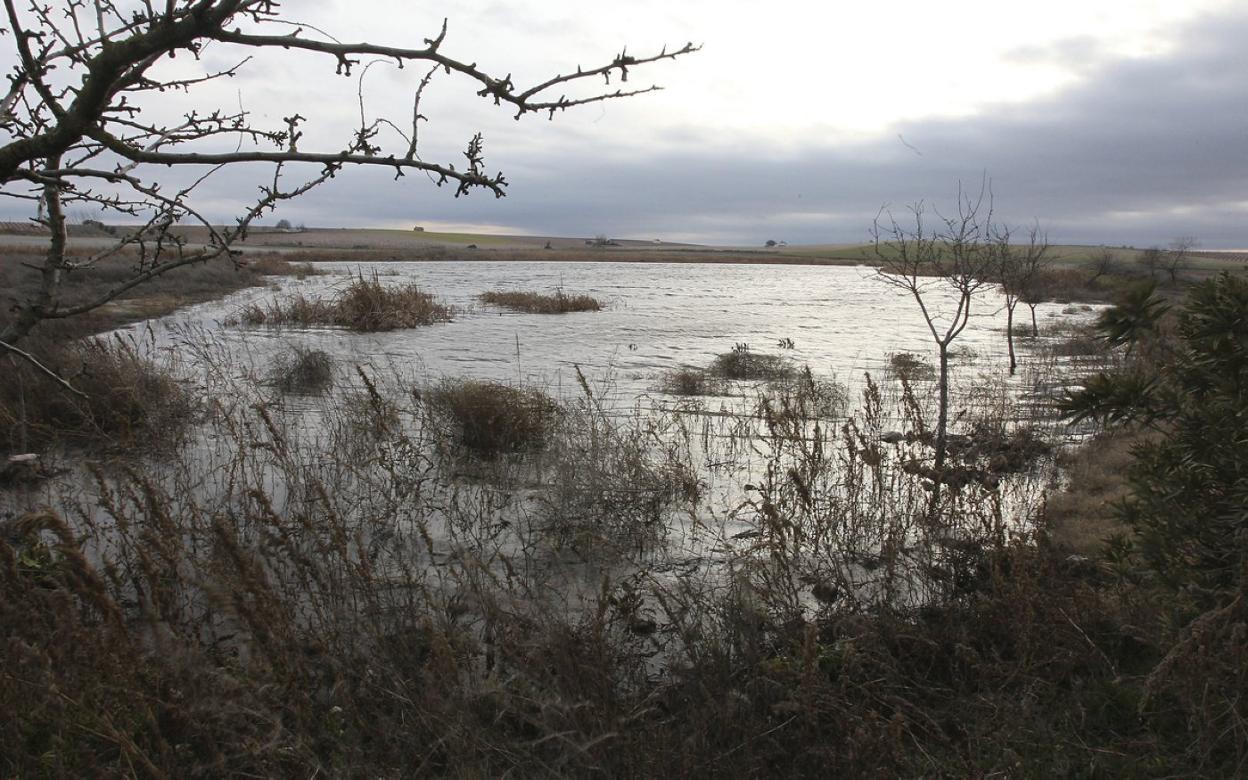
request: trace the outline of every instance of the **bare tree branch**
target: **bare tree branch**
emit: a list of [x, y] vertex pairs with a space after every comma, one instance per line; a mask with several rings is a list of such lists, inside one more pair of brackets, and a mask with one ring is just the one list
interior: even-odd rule
[[[675, 58], [697, 50], [693, 44], [638, 58], [623, 51], [602, 65], [551, 77], [525, 89], [441, 52], [448, 24], [419, 48], [343, 42], [317, 28], [282, 18], [279, 4], [270, 0], [167, 0], [163, 4], [146, 1], [120, 9], [110, 0], [31, 0], [19, 11], [18, 0], [3, 0], [17, 62], [0, 103], [0, 125], [9, 139], [0, 145], [0, 195], [36, 203], [37, 219], [50, 232], [49, 244], [32, 293], [0, 321], [0, 341], [13, 346], [44, 321], [78, 316], [109, 302], [152, 279], [189, 264], [238, 257], [232, 245], [244, 239], [253, 222], [283, 202], [302, 196], [349, 166], [389, 168], [399, 178], [409, 171], [424, 172], [437, 186], [453, 182], [455, 197], [481, 188], [503, 198], [508, 182], [502, 173], [486, 170], [482, 134], [468, 133], [461, 163], [429, 162], [420, 157], [421, 97], [437, 70], [466, 77], [479, 95], [515, 109], [517, 118], [529, 112], [548, 112], [650, 92], [658, 87], [610, 89], [612, 76], [626, 83], [632, 68]], [[258, 50], [305, 50], [333, 58], [337, 72], [346, 75], [365, 58], [377, 58], [361, 68], [358, 85], [360, 126], [334, 147], [300, 148], [307, 119], [297, 112], [275, 127], [260, 127], [243, 108], [193, 110], [174, 120], [154, 119], [149, 94], [176, 91], [183, 93], [242, 72]], [[192, 200], [202, 181], [228, 166], [246, 163], [272, 164], [273, 176], [232, 226], [213, 225]], [[406, 122], [367, 114], [363, 77], [376, 62], [428, 65], [414, 89], [410, 133], [400, 129]], [[110, 246], [82, 260], [69, 260], [64, 204], [120, 216], [131, 225]], [[60, 297], [66, 276], [124, 252], [136, 252], [139, 258], [130, 277], [65, 304]], [[198, 61], [207, 46], [247, 49], [230, 67], [164, 75], [160, 62], [181, 54]], [[159, 176], [171, 167], [207, 169], [176, 192], [162, 188]], [[207, 245], [193, 247], [177, 229], [188, 222], [207, 230]], [[318, 170], [297, 186], [282, 184], [289, 166], [312, 165]], [[544, 97], [557, 87], [583, 83], [594, 87], [579, 96]], [[381, 137], [386, 127], [395, 130], [403, 145], [387, 151]], [[290, 26], [287, 36], [254, 33], [268, 24]]]
[[5, 350], [27, 362], [40, 372], [69, 392], [81, 398], [87, 398], [86, 394], [74, 387], [66, 380], [53, 370], [41, 363], [34, 355], [0, 339], [0, 348]]

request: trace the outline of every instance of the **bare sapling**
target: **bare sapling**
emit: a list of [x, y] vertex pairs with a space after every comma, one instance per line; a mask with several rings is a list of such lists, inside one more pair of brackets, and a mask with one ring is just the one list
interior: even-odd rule
[[958, 189], [956, 212], [946, 217], [919, 202], [909, 207], [912, 225], [902, 224], [886, 207], [877, 215], [872, 228], [873, 247], [879, 263], [879, 279], [913, 296], [936, 347], [938, 355], [938, 417], [935, 429], [933, 471], [934, 475], [929, 512], [934, 515], [939, 507], [941, 480], [946, 465], [949, 410], [950, 348], [967, 327], [975, 295], [989, 283], [996, 254], [991, 232], [992, 198], [985, 184], [975, 196]]

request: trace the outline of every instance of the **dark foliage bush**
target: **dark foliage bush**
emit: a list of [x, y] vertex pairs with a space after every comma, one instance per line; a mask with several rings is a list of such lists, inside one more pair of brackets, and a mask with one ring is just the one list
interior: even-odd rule
[[1122, 517], [1134, 530], [1134, 545], [1151, 572], [1176, 589], [1192, 585], [1211, 594], [1228, 594], [1248, 576], [1248, 279], [1224, 274], [1194, 287], [1177, 317], [1177, 332], [1169, 335], [1161, 325], [1166, 306], [1149, 287], [1136, 292], [1101, 317], [1099, 327], [1106, 340], [1130, 349], [1137, 357], [1121, 372], [1096, 374], [1063, 402], [1066, 410], [1074, 419], [1093, 418], [1112, 424], [1145, 424], [1165, 433], [1140, 444], [1129, 477], [1131, 496], [1121, 508]]

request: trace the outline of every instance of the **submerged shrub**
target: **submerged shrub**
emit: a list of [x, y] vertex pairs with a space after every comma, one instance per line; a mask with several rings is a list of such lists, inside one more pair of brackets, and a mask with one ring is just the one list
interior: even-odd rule
[[736, 380], [778, 380], [790, 377], [795, 373], [790, 363], [783, 357], [750, 351], [747, 344], [736, 344], [730, 352], [720, 354], [715, 358], [710, 369], [712, 373], [725, 379]]
[[559, 412], [557, 404], [545, 394], [535, 389], [519, 387], [492, 381], [465, 379], [450, 379], [444, 381], [424, 397], [434, 420], [450, 428], [454, 440], [474, 454], [486, 458], [494, 458], [506, 453], [543, 448], [551, 424]]
[[900, 380], [908, 382], [915, 381], [925, 381], [935, 378], [935, 368], [924, 358], [917, 354], [909, 352], [897, 352], [889, 355], [889, 368], [894, 377]]
[[667, 371], [661, 376], [658, 388], [661, 392], [673, 395], [684, 396], [699, 396], [722, 395], [726, 389], [723, 379], [703, 369], [687, 367], [679, 367]]
[[393, 286], [383, 285], [375, 272], [371, 277], [353, 276], [349, 284], [334, 299], [312, 298], [299, 294], [261, 304], [253, 303], [244, 307], [229, 322], [233, 324], [260, 325], [336, 326], [362, 332], [373, 332], [418, 327], [451, 320], [454, 312], [451, 307], [441, 302], [414, 283]]
[[763, 393], [763, 400], [773, 409], [803, 420], [824, 419], [845, 416], [849, 405], [849, 392], [847, 386], [833, 378], [816, 377], [807, 364], [796, 375], [772, 382]]
[[477, 296], [484, 303], [529, 313], [552, 314], [601, 310], [601, 303], [596, 299], [586, 294], [568, 295], [560, 288], [553, 294], [546, 294], [530, 291], [488, 291]]
[[324, 393], [333, 386], [333, 358], [325, 351], [296, 346], [276, 357], [268, 380], [283, 393], [310, 395]]
[[547, 488], [542, 495], [548, 532], [559, 547], [568, 546], [587, 556], [603, 549], [637, 549], [663, 535], [672, 508], [681, 502], [696, 503], [703, 487], [677, 441], [655, 420], [634, 414], [619, 421], [589, 400], [564, 415], [543, 459]]

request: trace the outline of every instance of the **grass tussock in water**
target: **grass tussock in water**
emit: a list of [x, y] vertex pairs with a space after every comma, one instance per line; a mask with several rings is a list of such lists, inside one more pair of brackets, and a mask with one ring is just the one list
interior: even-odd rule
[[447, 379], [423, 395], [433, 423], [451, 431], [455, 442], [476, 456], [489, 459], [513, 452], [537, 450], [544, 446], [553, 421], [558, 416], [558, 406], [550, 397], [538, 390], [490, 381], [467, 379]]
[[658, 384], [658, 390], [664, 393], [680, 396], [712, 396], [725, 394], [727, 387], [724, 379], [703, 369], [690, 367], [680, 367], [668, 370], [661, 375]]
[[548, 314], [560, 314], [574, 312], [599, 311], [602, 307], [599, 301], [591, 296], [584, 294], [569, 295], [559, 288], [554, 294], [547, 294], [530, 291], [506, 291], [498, 290], [481, 293], [477, 299], [486, 304], [499, 306], [527, 313]]
[[731, 351], [718, 355], [711, 365], [710, 372], [716, 376], [731, 380], [781, 380], [792, 377], [796, 372], [791, 362], [780, 356], [750, 351], [747, 344], [737, 344]]
[[334, 366], [333, 359], [326, 351], [295, 346], [275, 357], [273, 367], [269, 374], [269, 382], [284, 394], [315, 395], [324, 393], [333, 387], [334, 380]]
[[912, 352], [897, 352], [889, 355], [888, 366], [889, 371], [896, 379], [907, 382], [929, 381], [935, 378], [936, 374], [935, 368], [926, 357]]
[[760, 399], [760, 407], [765, 415], [767, 407], [777, 413], [801, 420], [824, 420], [845, 416], [849, 410], [850, 400], [848, 387], [834, 378], [817, 377], [808, 365], [795, 374], [772, 382], [763, 392]]
[[375, 332], [418, 327], [451, 320], [454, 312], [451, 307], [441, 302], [415, 284], [385, 285], [376, 274], [369, 277], [361, 275], [353, 277], [348, 285], [333, 298], [310, 297], [298, 294], [264, 304], [248, 304], [230, 321], [234, 324], [280, 326], [336, 326], [362, 332]]

